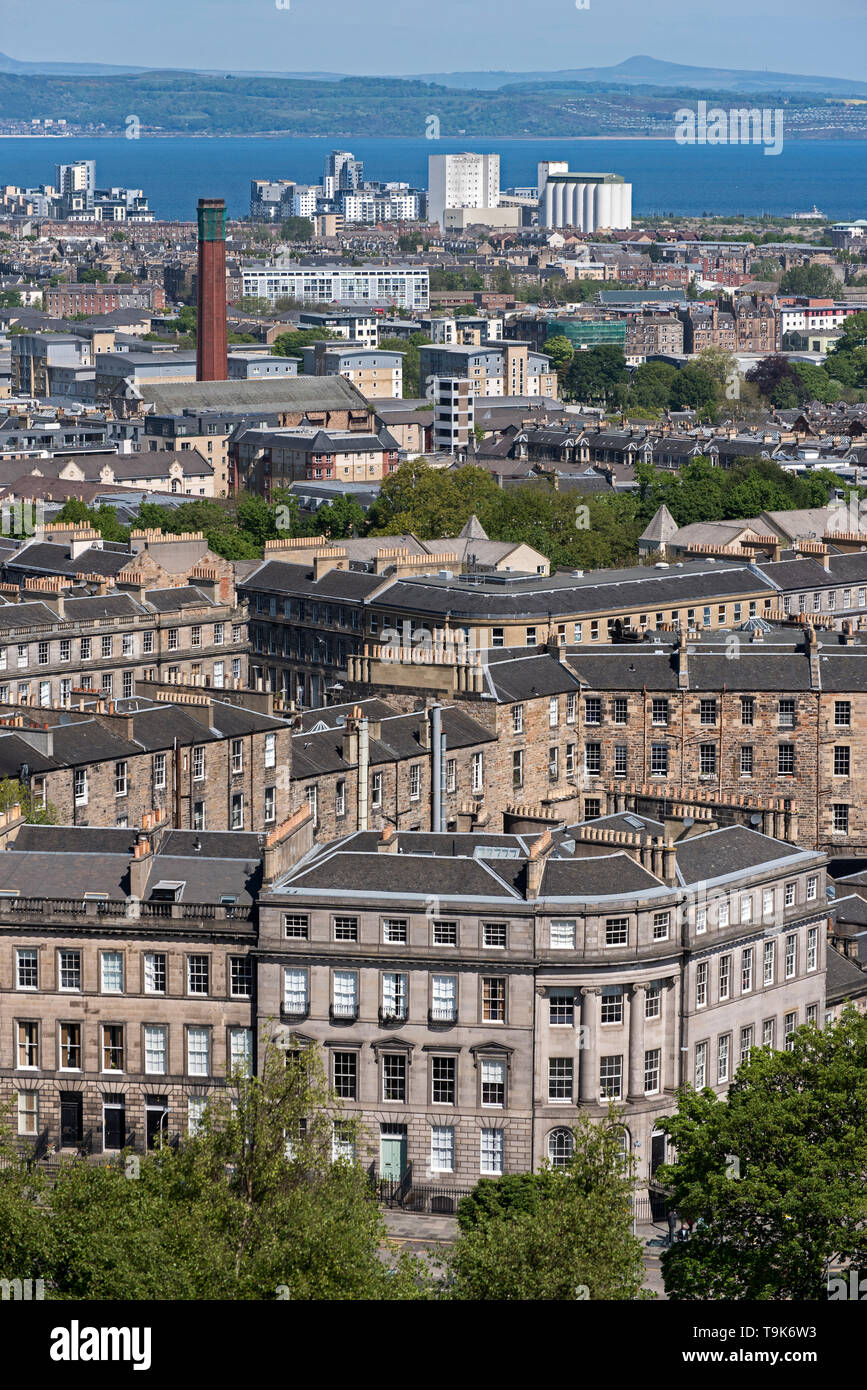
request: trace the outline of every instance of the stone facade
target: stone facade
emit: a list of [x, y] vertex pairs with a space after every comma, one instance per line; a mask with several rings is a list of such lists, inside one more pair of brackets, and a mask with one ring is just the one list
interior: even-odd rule
[[[615, 831], [605, 846], [569, 826], [565, 843], [545, 832], [528, 851], [515, 836], [489, 836], [485, 843], [428, 836], [366, 834], [325, 850], [276, 881], [260, 906], [258, 1024], [282, 1030], [285, 1046], [315, 1041], [327, 1051], [333, 1084], [343, 1093], [346, 1114], [361, 1120], [356, 1157], [377, 1173], [394, 1162], [396, 1136], [414, 1181], [467, 1188], [485, 1173], [518, 1171], [559, 1158], [578, 1105], [596, 1118], [605, 1117], [609, 1100], [623, 1108], [624, 1143], [636, 1151], [643, 1181], [662, 1159], [656, 1125], [676, 1107], [676, 1091], [686, 1080], [724, 1091], [749, 1045], [761, 1046], [773, 1019], [775, 1046], [783, 1046], [791, 1028], [823, 1017], [825, 948], [824, 859], [738, 827], [722, 832], [717, 855], [706, 836], [656, 850], [645, 820], [635, 835]], [[487, 903], [473, 886], [482, 863], [492, 870]], [[424, 855], [426, 884], [411, 888], [418, 854]], [[516, 892], [504, 892], [503, 869]]]

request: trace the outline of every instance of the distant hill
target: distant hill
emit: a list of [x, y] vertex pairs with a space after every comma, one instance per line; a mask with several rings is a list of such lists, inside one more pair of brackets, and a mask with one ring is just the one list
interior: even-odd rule
[[[64, 120], [75, 131], [103, 135], [124, 133], [129, 112], [137, 114], [144, 134], [205, 136], [271, 134], [320, 137], [336, 140], [400, 136], [421, 139], [430, 111], [438, 114], [441, 138], [484, 140], [491, 138], [652, 137], [672, 140], [677, 110], [699, 95], [713, 102], [729, 101], [737, 89], [723, 85], [739, 75], [636, 58], [615, 68], [580, 70], [578, 74], [504, 74], [487, 75], [489, 86], [439, 85], [430, 78], [368, 77], [310, 73], [304, 75], [190, 72], [182, 69], [103, 71], [7, 71], [0, 66], [0, 118], [19, 127], [47, 118]], [[761, 106], [785, 101], [787, 138], [867, 138], [867, 105], [824, 105], [824, 97], [839, 98], [839, 82], [818, 92], [783, 88], [782, 84], [821, 80], [747, 73], [757, 89], [740, 89], [738, 100]], [[824, 106], [817, 120], [816, 104]]]
[[[612, 66], [544, 71], [467, 71], [405, 75], [406, 79], [458, 90], [495, 91], [509, 86], [535, 84], [588, 84], [619, 87], [693, 88], [704, 91], [815, 93], [831, 96], [867, 95], [867, 81], [775, 72], [692, 66], [639, 55]], [[0, 52], [0, 73], [51, 76], [131, 76], [157, 72], [218, 77], [303, 79], [315, 81], [339, 81], [347, 75], [331, 72], [293, 72], [155, 67], [128, 66], [93, 63], [67, 63], [18, 60]]]
[[239, 69], [235, 70], [128, 66], [93, 63], [69, 63], [34, 61], [19, 61], [0, 51], [0, 72], [19, 75], [62, 76], [84, 77], [89, 76], [131, 76], [162, 71], [173, 73], [191, 72], [201, 75], [255, 77], [263, 76], [318, 80], [340, 80], [342, 74], [326, 72], [305, 72], [279, 73], [272, 71], [257, 72]]
[[864, 95], [867, 91], [867, 81], [762, 71], [690, 66], [644, 56], [637, 56], [613, 66], [540, 72], [475, 71], [416, 75], [421, 80], [459, 89], [495, 90], [514, 85], [564, 83], [691, 88], [703, 90], [728, 90], [741, 92], [776, 91], [807, 93], [814, 92], [832, 96]]

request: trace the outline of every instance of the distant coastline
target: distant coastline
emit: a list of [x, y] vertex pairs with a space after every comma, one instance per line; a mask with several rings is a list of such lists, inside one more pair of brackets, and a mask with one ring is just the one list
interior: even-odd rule
[[[137, 138], [137, 143], [147, 140], [191, 140], [202, 141], [225, 140], [315, 140], [333, 144], [338, 141], [358, 141], [368, 139], [363, 133], [340, 132], [336, 134], [298, 133], [287, 131], [241, 132], [142, 132]], [[561, 143], [598, 142], [634, 143], [676, 143], [674, 135], [646, 135], [628, 134], [553, 136], [526, 135], [516, 136], [476, 136], [458, 134], [442, 136], [439, 141], [430, 141], [431, 153], [435, 153], [435, 145], [468, 141], [474, 144], [537, 143], [545, 139]], [[74, 132], [66, 133], [17, 134], [0, 133], [0, 140], [119, 140], [127, 138], [123, 131], [92, 133]], [[794, 133], [786, 136], [787, 143], [808, 143], [867, 142], [867, 128], [863, 133], [845, 132], [835, 135], [826, 131], [814, 134]], [[422, 138], [410, 135], [376, 135], [378, 141], [400, 143]]]

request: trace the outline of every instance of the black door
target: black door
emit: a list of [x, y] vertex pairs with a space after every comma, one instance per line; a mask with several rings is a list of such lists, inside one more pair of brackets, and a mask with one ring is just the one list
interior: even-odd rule
[[650, 1165], [651, 1173], [652, 1178], [658, 1169], [665, 1161], [665, 1153], [666, 1135], [658, 1133], [653, 1133], [651, 1137], [651, 1161]]
[[148, 1098], [146, 1106], [146, 1143], [149, 1150], [157, 1146], [161, 1134], [165, 1137], [167, 1132], [168, 1107], [166, 1101], [161, 1097]]
[[[665, 1161], [666, 1135], [659, 1133], [652, 1133], [651, 1139], [650, 1177], [652, 1183], [657, 1170]], [[654, 1223], [664, 1220], [667, 1213], [669, 1203], [665, 1193], [651, 1186], [649, 1190], [651, 1213], [651, 1218]]]
[[105, 1102], [104, 1107], [104, 1149], [109, 1150], [119, 1150], [123, 1148], [125, 1140], [125, 1104], [121, 1102]]
[[81, 1143], [83, 1136], [83, 1117], [82, 1096], [78, 1093], [61, 1093], [60, 1102], [60, 1134], [62, 1147], [74, 1147]]

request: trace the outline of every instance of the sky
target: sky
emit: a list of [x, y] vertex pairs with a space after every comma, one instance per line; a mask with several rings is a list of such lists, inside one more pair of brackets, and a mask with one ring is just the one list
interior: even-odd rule
[[546, 70], [615, 64], [638, 54], [684, 63], [861, 79], [867, 44], [867, 6], [863, 0], [728, 0], [577, 0], [531, 0], [362, 0], [121, 0], [0, 0], [0, 49], [18, 60], [106, 62], [142, 66], [332, 72], [396, 75], [467, 70]]

